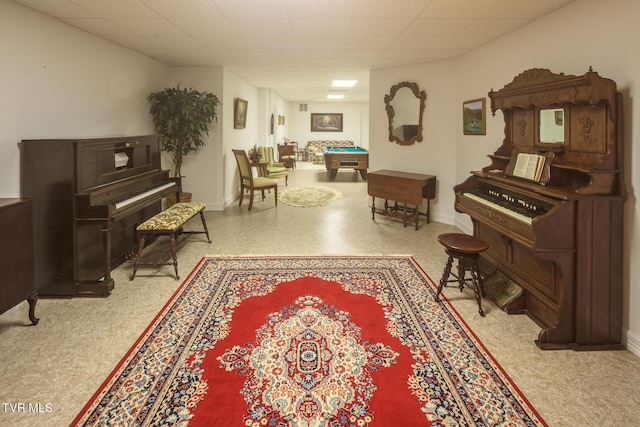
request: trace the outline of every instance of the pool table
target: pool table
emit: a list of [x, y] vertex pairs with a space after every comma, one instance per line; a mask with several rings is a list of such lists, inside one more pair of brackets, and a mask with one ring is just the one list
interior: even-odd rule
[[328, 171], [329, 171], [329, 180], [335, 180], [338, 169], [351, 169], [358, 170], [363, 180], [367, 180], [368, 158], [369, 154], [367, 150], [361, 147], [356, 146], [354, 147], [326, 147], [324, 151], [325, 164]]

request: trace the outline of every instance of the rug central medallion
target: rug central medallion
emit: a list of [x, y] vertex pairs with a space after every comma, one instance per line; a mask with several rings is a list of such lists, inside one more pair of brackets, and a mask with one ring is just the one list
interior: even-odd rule
[[257, 330], [256, 342], [228, 349], [218, 358], [222, 368], [247, 376], [242, 392], [248, 405], [248, 413], [245, 417], [245, 426], [280, 425], [285, 422], [294, 426], [317, 427], [346, 424], [363, 425], [370, 423], [373, 417], [369, 410], [368, 403], [376, 388], [370, 373], [384, 367], [388, 367], [395, 363], [398, 356], [389, 346], [361, 339], [359, 327], [352, 322], [348, 313], [326, 303], [318, 297], [309, 295], [298, 298], [291, 304], [268, 316], [267, 322]]

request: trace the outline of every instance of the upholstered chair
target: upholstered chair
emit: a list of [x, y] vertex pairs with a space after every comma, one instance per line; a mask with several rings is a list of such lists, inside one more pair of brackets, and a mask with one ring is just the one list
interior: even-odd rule
[[275, 205], [277, 208], [277, 188], [278, 184], [275, 180], [264, 177], [254, 177], [251, 168], [251, 164], [245, 150], [232, 149], [238, 166], [241, 188], [241, 192], [239, 206], [241, 206], [244, 196], [244, 192], [248, 191], [250, 195], [248, 210], [251, 210], [255, 191], [260, 189], [263, 201], [265, 198], [265, 190], [274, 189]]
[[260, 148], [262, 155], [262, 161], [267, 162], [266, 167], [262, 168], [266, 171], [266, 177], [272, 179], [285, 178], [285, 185], [288, 185], [288, 176], [286, 168], [282, 162], [276, 162], [274, 158], [274, 152], [273, 147], [268, 147], [262, 146]]

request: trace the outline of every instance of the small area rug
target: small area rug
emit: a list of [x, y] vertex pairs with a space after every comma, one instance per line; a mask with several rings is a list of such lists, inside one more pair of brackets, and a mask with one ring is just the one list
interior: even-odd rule
[[335, 189], [322, 186], [306, 186], [304, 187], [298, 187], [287, 189], [279, 193], [278, 197], [281, 202], [288, 205], [298, 207], [318, 207], [328, 205], [341, 198], [342, 198], [342, 193]]
[[447, 301], [439, 303], [434, 300], [436, 286], [411, 256], [289, 256], [285, 257], [207, 257], [201, 261], [75, 419], [73, 425], [143, 426], [148, 425], [316, 427], [401, 426], [542, 426], [546, 424]]

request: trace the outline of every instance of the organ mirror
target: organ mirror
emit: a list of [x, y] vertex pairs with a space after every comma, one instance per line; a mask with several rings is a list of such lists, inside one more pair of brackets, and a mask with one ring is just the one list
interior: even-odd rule
[[538, 142], [546, 144], [564, 144], [565, 138], [565, 112], [563, 108], [552, 108], [548, 109], [543, 109], [539, 110], [539, 137]]
[[423, 114], [425, 106], [426, 94], [424, 91], [420, 91], [417, 84], [404, 81], [392, 86], [389, 94], [385, 96], [384, 100], [388, 117], [388, 121], [389, 141], [402, 145], [410, 145], [423, 140], [422, 127]]

